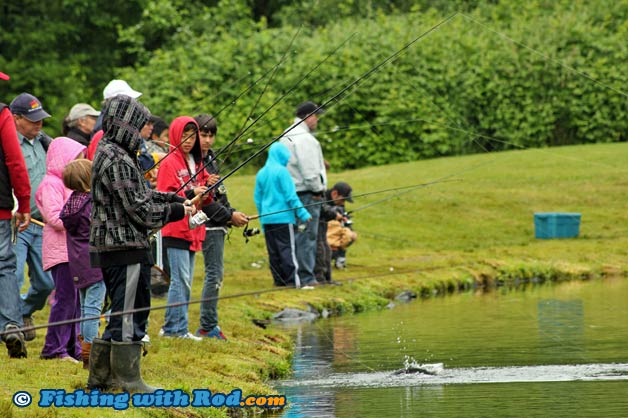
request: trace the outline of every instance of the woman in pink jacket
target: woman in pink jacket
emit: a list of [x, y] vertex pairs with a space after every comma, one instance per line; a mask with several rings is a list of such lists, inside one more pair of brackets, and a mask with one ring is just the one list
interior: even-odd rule
[[[86, 147], [69, 138], [59, 137], [52, 141], [49, 147], [46, 160], [47, 171], [36, 193], [36, 202], [46, 224], [43, 231], [42, 257], [44, 270], [50, 270], [55, 284], [56, 292], [56, 301], [51, 308], [49, 322], [54, 322], [80, 318], [80, 303], [78, 292], [73, 283], [73, 279], [69, 268], [65, 229], [59, 215], [72, 190], [65, 187], [62, 176], [63, 169], [71, 160], [84, 157]], [[79, 330], [79, 322], [72, 324], [49, 327], [46, 336], [45, 344], [40, 357], [48, 360], [56, 358], [76, 362], [81, 356], [81, 346], [78, 340]]]

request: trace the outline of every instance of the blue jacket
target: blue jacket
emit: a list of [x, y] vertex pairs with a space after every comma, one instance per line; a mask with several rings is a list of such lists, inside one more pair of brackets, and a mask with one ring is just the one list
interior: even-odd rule
[[[268, 157], [265, 165], [257, 174], [254, 195], [255, 202], [262, 226], [266, 224], [296, 224], [295, 211], [300, 220], [304, 222], [311, 218], [309, 212], [305, 209], [297, 195], [294, 183], [286, 166], [291, 156], [289, 149], [282, 143], [276, 142], [269, 147]], [[277, 211], [285, 211], [274, 215], [263, 216]], [[288, 210], [292, 208], [299, 208], [294, 211]]]

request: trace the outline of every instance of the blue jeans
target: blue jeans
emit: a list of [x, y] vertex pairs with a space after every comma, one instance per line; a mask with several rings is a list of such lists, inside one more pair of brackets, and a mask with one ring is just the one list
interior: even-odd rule
[[[80, 302], [81, 308], [81, 318], [100, 316], [105, 296], [106, 290], [105, 282], [101, 280], [85, 288], [79, 289]], [[80, 333], [83, 337], [85, 342], [92, 343], [94, 338], [98, 337], [99, 319], [93, 319], [95, 320], [83, 321], [80, 324]]]
[[[170, 304], [190, 301], [191, 290], [194, 266], [195, 252], [183, 249], [175, 248], [168, 248], [167, 253], [170, 266], [170, 282], [167, 303]], [[164, 328], [164, 335], [177, 336], [188, 334], [188, 305], [187, 305], [166, 308]]]
[[298, 196], [304, 206], [311, 205], [306, 208], [312, 217], [310, 221], [306, 224], [306, 230], [296, 233], [296, 253], [298, 265], [298, 275], [302, 285], [307, 285], [316, 281], [315, 276], [315, 268], [318, 226], [320, 214], [320, 205], [312, 205], [314, 203], [321, 202], [321, 198], [315, 199], [311, 193], [305, 193]]
[[55, 287], [54, 282], [50, 273], [43, 270], [42, 253], [42, 245], [43, 227], [31, 223], [25, 231], [18, 233], [15, 248], [15, 252], [17, 256], [17, 265], [16, 270], [18, 289], [21, 289], [24, 282], [24, 266], [28, 265], [30, 284], [28, 291], [21, 303], [20, 309], [22, 317], [30, 317], [34, 312], [42, 309], [45, 305], [47, 297]]
[[7, 324], [22, 325], [22, 318], [20, 312], [20, 299], [18, 283], [16, 276], [16, 257], [13, 246], [11, 242], [11, 220], [0, 220], [0, 331], [3, 331]]
[[218, 325], [218, 319], [217, 308], [219, 292], [222, 285], [224, 270], [224, 246], [225, 232], [222, 230], [207, 230], [202, 250], [203, 251], [205, 270], [205, 278], [202, 291], [202, 299], [212, 299], [207, 301], [202, 302], [200, 308], [200, 328], [205, 331], [210, 331]]

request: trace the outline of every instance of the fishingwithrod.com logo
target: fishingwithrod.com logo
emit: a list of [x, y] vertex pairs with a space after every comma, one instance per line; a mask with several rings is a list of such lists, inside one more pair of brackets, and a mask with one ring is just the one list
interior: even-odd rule
[[[131, 394], [127, 392], [115, 393], [101, 392], [97, 390], [87, 391], [80, 389], [68, 393], [63, 389], [40, 389], [36, 406], [44, 408], [53, 406], [57, 408], [88, 408], [92, 407], [105, 408], [111, 408], [117, 410], [125, 410], [131, 407], [135, 408], [156, 407], [185, 407], [206, 408], [217, 407], [250, 408], [255, 407], [273, 409], [280, 409], [286, 407], [286, 397], [282, 395], [250, 395], [243, 398], [241, 389], [235, 389], [227, 394], [218, 392], [214, 393], [207, 389], [194, 389], [191, 394], [179, 389], [175, 390], [158, 389], [153, 393], [137, 393]], [[33, 404], [34, 398], [28, 391], [18, 391], [13, 396], [13, 402], [17, 407], [24, 408]]]

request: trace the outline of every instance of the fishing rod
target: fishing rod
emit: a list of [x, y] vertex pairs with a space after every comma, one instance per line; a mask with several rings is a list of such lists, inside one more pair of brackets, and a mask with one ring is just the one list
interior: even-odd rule
[[194, 136], [195, 137], [197, 133], [196, 134], [196, 131], [184, 137], [181, 141], [177, 146], [174, 146], [170, 144], [168, 145], [173, 148], [171, 149], [167, 152], [165, 154], [159, 161], [154, 162], [154, 164], [144, 171], [143, 174], [145, 175], [151, 171], [160, 164], [168, 157], [173, 154], [176, 150], [180, 148], [183, 144]]
[[[427, 187], [436, 184], [448, 182], [460, 181], [462, 180], [450, 179], [440, 179], [430, 182], [417, 184], [392, 188], [384, 189], [352, 195], [352, 198], [360, 198], [372, 195], [401, 190], [407, 190], [401, 193], [401, 194], [413, 191], [417, 189]], [[336, 199], [327, 199], [329, 200], [320, 201], [313, 203], [288, 209], [285, 209], [268, 213], [253, 215], [248, 217], [249, 220], [253, 220], [272, 215], [293, 211], [302, 208], [307, 208], [328, 203], [333, 203]], [[355, 210], [346, 213], [350, 214], [355, 211]], [[391, 197], [397, 196], [397, 194]]]
[[194, 197], [193, 201], [197, 202], [206, 194], [218, 186], [217, 185], [228, 178], [254, 158], [262, 153], [274, 143], [283, 137], [302, 123], [310, 116], [316, 113], [320, 108], [331, 107], [330, 103], [334, 101], [351, 88], [355, 86], [360, 82], [367, 79], [383, 66], [398, 56], [414, 44], [440, 27], [455, 17], [458, 13], [454, 13], [441, 21], [424, 32], [387, 57], [382, 61], [354, 80], [325, 102], [316, 109], [306, 115], [302, 119], [295, 123], [281, 134], [265, 145], [259, 150], [245, 160], [224, 176], [222, 177], [221, 181], [211, 186], [204, 192]]
[[[278, 68], [277, 66], [271, 74], [261, 93], [258, 95], [257, 99], [246, 118], [244, 120], [242, 125], [240, 129], [236, 135], [236, 138], [240, 138], [242, 135], [246, 126], [247, 122], [251, 117], [257, 106], [277, 73]], [[284, 52], [280, 61], [284, 60], [291, 49], [294, 42], [296, 38], [302, 29], [302, 24], [295, 33], [290, 42], [288, 46]], [[225, 148], [229, 151], [225, 159], [229, 158], [230, 152], [229, 147]], [[236, 141], [233, 141], [229, 144], [232, 144]]]
[[[265, 72], [257, 79], [243, 90], [233, 99], [217, 111], [213, 117], [210, 120], [214, 119], [225, 110], [236, 103], [238, 99], [248, 92], [270, 73], [276, 70], [284, 61], [287, 54], [284, 54], [279, 62]], [[177, 149], [185, 142], [192, 137], [192, 133], [185, 138], [173, 149], [169, 150], [160, 160], [154, 163], [151, 167], [144, 171], [144, 175], [145, 174], [152, 170], [158, 165], [166, 158]]]
[[[303, 81], [331, 57], [353, 37], [355, 32], [348, 37], [329, 54], [302, 77], [282, 95], [269, 107], [262, 112], [253, 122], [221, 149], [222, 152], [228, 150], [229, 146], [236, 142], [239, 139], [254, 125], [280, 102], [299, 86], [299, 84]], [[181, 186], [177, 192], [184, 188], [190, 182], [201, 172], [218, 158], [219, 153], [216, 153], [213, 158], [204, 163], [200, 170], [185, 183]], [[274, 138], [273, 141], [261, 149], [257, 154], [252, 156], [254, 158], [282, 136]], [[212, 186], [207, 192], [208, 193], [220, 184], [227, 177], [223, 177], [219, 182]], [[237, 167], [236, 171], [251, 160], [252, 158], [248, 158], [244, 163]], [[230, 175], [234, 173], [229, 173]]]
[[[214, 296], [205, 298], [195, 299], [185, 302], [180, 302], [156, 306], [152, 306], [140, 308], [135, 308], [124, 311], [118, 311], [109, 313], [102, 315], [108, 317], [113, 317], [131, 315], [138, 313], [167, 309], [173, 307], [187, 306], [193, 304], [198, 304], [216, 300], [220, 300], [233, 299], [250, 296], [257, 296], [263, 294], [296, 290], [300, 289], [293, 287], [274, 287], [271, 288], [220, 296]], [[14, 334], [20, 332], [25, 332], [57, 326], [68, 325], [89, 321], [102, 320], [101, 315], [82, 318], [69, 319], [14, 329], [8, 331], [4, 330], [0, 331], [0, 339], [6, 335]], [[346, 278], [338, 281], [351, 283], [354, 281], [403, 274], [419, 273], [423, 272], [455, 267], [463, 267], [467, 264], [459, 264], [451, 266], [435, 266], [416, 269], [387, 271], [383, 273], [379, 273], [370, 275]], [[316, 287], [332, 287], [332, 284], [321, 284]]]

